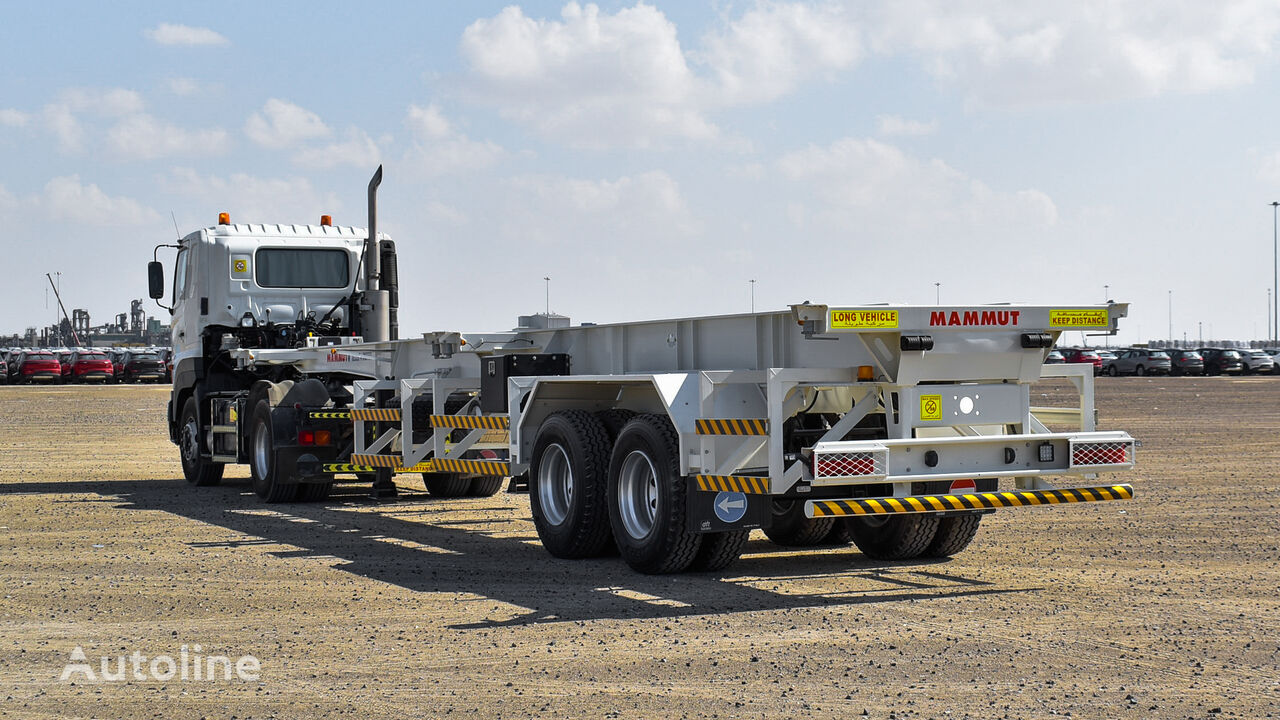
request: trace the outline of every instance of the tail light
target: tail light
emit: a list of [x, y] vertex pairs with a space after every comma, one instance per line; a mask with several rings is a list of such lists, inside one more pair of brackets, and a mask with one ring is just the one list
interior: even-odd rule
[[298, 431], [298, 441], [299, 445], [310, 446], [326, 446], [330, 444], [331, 440], [331, 432], [326, 430], [304, 430]]

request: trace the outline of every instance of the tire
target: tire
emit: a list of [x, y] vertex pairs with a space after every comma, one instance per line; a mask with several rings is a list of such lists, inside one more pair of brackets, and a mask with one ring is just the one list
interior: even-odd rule
[[467, 495], [474, 497], [490, 497], [498, 493], [503, 484], [504, 478], [499, 476], [478, 476], [470, 479], [470, 484]]
[[717, 571], [726, 568], [738, 559], [744, 549], [750, 533], [749, 529], [740, 531], [729, 531], [704, 534], [698, 551], [688, 569], [694, 571]]
[[1135, 367], [1135, 375], [1140, 376], [1144, 376], [1147, 374], [1144, 366], [1140, 364]]
[[211, 486], [219, 484], [223, 476], [224, 464], [215, 463], [201, 456], [202, 451], [201, 434], [199, 426], [196, 401], [194, 397], [189, 397], [184, 405], [179, 425], [179, 444], [182, 468], [186, 482], [196, 486]]
[[940, 518], [937, 514], [913, 513], [869, 518], [856, 518], [852, 526], [854, 544], [868, 557], [880, 560], [900, 560], [918, 557], [925, 553], [931, 544], [937, 532]]
[[431, 472], [433, 473], [423, 473], [424, 484], [427, 491], [432, 496], [442, 498], [454, 498], [466, 496], [471, 488], [473, 478], [455, 473]]
[[645, 414], [633, 418], [621, 431], [614, 446], [608, 472], [608, 507], [615, 542], [622, 557], [636, 571], [648, 574], [670, 573], [685, 570], [692, 564], [702, 544], [703, 535], [686, 531], [687, 479], [680, 475], [678, 435], [665, 415]]
[[324, 483], [306, 483], [298, 485], [297, 496], [297, 500], [301, 502], [315, 502], [327, 500], [331, 492], [333, 483], [329, 482]]
[[853, 520], [846, 518], [834, 518], [835, 521], [832, 526], [831, 530], [822, 541], [822, 544], [841, 545], [847, 545], [853, 542], [853, 532], [851, 526]]
[[270, 404], [265, 400], [260, 400], [255, 407], [251, 416], [249, 454], [252, 483], [255, 492], [263, 501], [270, 503], [289, 502], [297, 497], [299, 485], [295, 483], [289, 483], [280, 478], [276, 466], [274, 454], [274, 431], [272, 425]]
[[617, 408], [613, 408], [608, 410], [597, 412], [596, 415], [604, 426], [610, 442], [614, 442], [624, 426], [637, 415], [634, 411]]
[[1111, 377], [1117, 377], [1119, 374], [1118, 369], [1114, 364], [1107, 367], [1107, 374]]
[[933, 539], [923, 554], [928, 557], [948, 557], [965, 549], [974, 538], [978, 530], [982, 515], [978, 514], [963, 515], [943, 517], [939, 519], [938, 527]]
[[529, 489], [532, 518], [543, 546], [555, 557], [573, 559], [598, 556], [607, 550], [611, 533], [610, 516], [606, 499], [610, 444], [606, 427], [596, 415], [579, 409], [553, 413], [543, 421], [537, 432], [529, 474]]
[[786, 547], [806, 547], [818, 545], [830, 534], [835, 524], [835, 518], [806, 518], [803, 511], [803, 501], [796, 499], [775, 499], [772, 503], [772, 525], [764, 530], [765, 535], [776, 544]]

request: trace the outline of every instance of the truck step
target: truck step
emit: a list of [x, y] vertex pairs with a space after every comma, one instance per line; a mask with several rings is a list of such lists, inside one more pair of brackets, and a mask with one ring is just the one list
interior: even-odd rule
[[219, 463], [234, 463], [238, 462], [238, 457], [235, 455], [223, 455], [215, 454], [211, 456], [212, 462]]
[[988, 510], [1000, 508], [1133, 499], [1132, 485], [1120, 484], [1108, 486], [1066, 488], [1053, 490], [976, 492], [956, 494], [874, 498], [854, 498], [839, 500], [810, 500], [805, 503], [805, 515], [810, 518], [976, 510]]
[[237, 425], [214, 425], [210, 428], [213, 433], [230, 434], [235, 434], [237, 431]]

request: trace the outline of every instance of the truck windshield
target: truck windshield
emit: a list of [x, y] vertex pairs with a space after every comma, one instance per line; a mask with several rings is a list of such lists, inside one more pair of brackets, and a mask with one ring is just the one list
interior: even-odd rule
[[305, 287], [340, 288], [349, 285], [349, 265], [347, 252], [340, 249], [317, 249], [269, 248], [256, 251], [257, 281], [261, 287], [278, 287], [301, 288]]

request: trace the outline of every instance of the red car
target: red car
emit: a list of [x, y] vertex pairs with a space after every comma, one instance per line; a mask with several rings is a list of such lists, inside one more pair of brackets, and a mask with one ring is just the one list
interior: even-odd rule
[[60, 364], [60, 382], [66, 383], [71, 381], [71, 366], [70, 359], [73, 352], [68, 350], [54, 353]]
[[16, 362], [10, 366], [10, 380], [14, 383], [32, 383], [39, 381], [54, 383], [59, 382], [61, 378], [61, 365], [56, 357], [50, 351], [24, 351], [18, 355]]
[[93, 382], [100, 382], [105, 383], [113, 379], [113, 366], [106, 354], [100, 351], [79, 351], [72, 353], [67, 364], [71, 374], [67, 381], [80, 383]]
[[1102, 360], [1096, 351], [1089, 348], [1071, 348], [1062, 350], [1066, 363], [1088, 363], [1094, 365], [1094, 374], [1100, 374], [1102, 370]]

